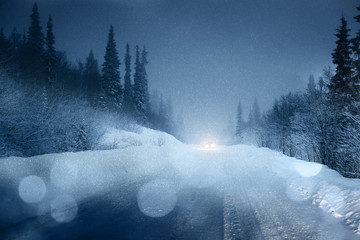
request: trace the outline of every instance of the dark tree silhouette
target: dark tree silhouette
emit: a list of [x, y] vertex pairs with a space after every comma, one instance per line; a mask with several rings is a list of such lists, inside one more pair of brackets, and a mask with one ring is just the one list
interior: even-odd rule
[[98, 97], [100, 93], [101, 87], [101, 76], [99, 70], [98, 62], [95, 58], [92, 50], [91, 50], [86, 60], [84, 68], [83, 78], [83, 82], [82, 87], [84, 92], [90, 103], [95, 104], [96, 104], [96, 100]]
[[236, 141], [239, 142], [240, 142], [243, 129], [244, 129], [244, 123], [242, 117], [242, 108], [241, 101], [239, 101], [237, 109], [236, 122], [236, 128], [235, 133]]
[[124, 93], [123, 106], [124, 112], [130, 115], [133, 115], [134, 111], [133, 94], [133, 87], [131, 81], [131, 61], [130, 48], [128, 43], [126, 46], [126, 51], [124, 59], [125, 66], [124, 85]]
[[121, 109], [122, 93], [121, 85], [120, 80], [120, 73], [119, 69], [120, 63], [116, 47], [116, 43], [114, 37], [114, 30], [112, 24], [110, 27], [104, 60], [105, 60], [102, 66], [102, 82], [101, 105], [104, 109], [112, 111], [118, 111]]
[[140, 55], [139, 48], [137, 45], [136, 48], [135, 71], [134, 74], [134, 96], [135, 118], [138, 123], [143, 125], [148, 124], [148, 93], [146, 92], [147, 88], [146, 83], [144, 79], [144, 72], [145, 68], [143, 63], [146, 63], [143, 61], [147, 59], [143, 57], [141, 62], [140, 60]]
[[46, 77], [46, 82], [48, 86], [50, 86], [54, 84], [56, 77], [56, 60], [55, 41], [55, 37], [53, 33], [53, 28], [52, 19], [50, 15], [48, 20], [47, 27], [47, 32], [45, 40], [45, 57]]
[[26, 46], [24, 50], [24, 54], [22, 64], [22, 69], [24, 69], [26, 77], [32, 77], [36, 84], [43, 84], [44, 70], [44, 61], [43, 57], [44, 49], [44, 38], [40, 24], [40, 18], [37, 5], [35, 2], [32, 9], [31, 20], [31, 24], [28, 30], [27, 38], [27, 42]]
[[352, 73], [352, 65], [350, 45], [349, 35], [349, 31], [350, 31], [347, 27], [347, 22], [343, 16], [341, 19], [341, 26], [337, 30], [336, 36], [338, 39], [336, 42], [337, 46], [332, 54], [333, 58], [333, 62], [336, 66], [336, 71], [334, 76], [331, 80], [329, 87], [331, 98], [336, 104], [344, 104], [349, 103], [352, 99], [354, 94], [353, 90]]

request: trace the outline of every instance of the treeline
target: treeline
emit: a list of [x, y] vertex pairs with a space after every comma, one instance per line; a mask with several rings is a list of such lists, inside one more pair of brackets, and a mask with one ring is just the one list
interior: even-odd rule
[[[261, 116], [254, 106], [252, 112], [253, 116], [246, 125], [241, 121], [241, 106], [238, 111], [238, 121], [236, 135], [239, 142], [249, 140], [244, 138], [251, 136], [258, 145], [275, 149], [289, 156], [310, 161], [322, 163], [339, 172], [344, 176], [358, 178], [360, 177], [360, 30], [352, 38], [349, 34], [350, 30], [347, 26], [347, 21], [342, 17], [340, 26], [336, 31], [336, 47], [332, 54], [333, 63], [337, 66], [335, 70], [325, 69], [322, 77], [315, 81], [314, 76], [310, 76], [306, 92], [289, 93], [276, 100], [271, 110]], [[360, 14], [354, 18], [360, 24]]]
[[[21, 34], [15, 29], [7, 36], [1, 28], [0, 33], [0, 156], [16, 155], [21, 156], [28, 156], [56, 152], [87, 150], [95, 148], [96, 144], [102, 133], [99, 126], [105, 123], [122, 128], [129, 127], [132, 123], [161, 130], [176, 135], [175, 125], [170, 102], [165, 102], [161, 97], [150, 98], [146, 68], [148, 61], [148, 54], [145, 46], [141, 49], [136, 45], [135, 50], [135, 60], [133, 65], [129, 44], [126, 45], [124, 59], [124, 76], [120, 70], [121, 62], [116, 45], [114, 27], [110, 26], [104, 57], [104, 61], [101, 67], [91, 50], [85, 61], [74, 64], [67, 60], [66, 53], [56, 50], [52, 18], [48, 18], [45, 35], [42, 30], [38, 8], [35, 2], [32, 9], [30, 26], [27, 32]], [[161, 98], [161, 106], [155, 106], [152, 102], [159, 102]]]

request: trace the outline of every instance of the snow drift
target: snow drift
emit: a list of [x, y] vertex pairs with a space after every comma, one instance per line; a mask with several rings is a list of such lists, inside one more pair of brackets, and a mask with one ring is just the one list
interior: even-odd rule
[[[114, 191], [123, 191], [130, 186], [134, 186], [138, 191], [138, 207], [146, 215], [152, 217], [161, 217], [171, 212], [173, 208], [181, 203], [177, 201], [176, 192], [186, 187], [205, 189], [211, 189], [221, 195], [239, 191], [248, 192], [250, 197], [253, 185], [260, 188], [264, 185], [263, 191], [258, 200], [266, 207], [271, 207], [270, 195], [274, 193], [284, 193], [277, 196], [292, 206], [303, 204], [315, 205], [324, 210], [329, 218], [337, 219], [350, 227], [355, 233], [360, 234], [360, 180], [346, 179], [336, 172], [323, 165], [301, 161], [268, 149], [242, 145], [220, 147], [215, 151], [207, 151], [195, 146], [183, 144], [167, 134], [143, 128], [136, 133], [110, 129], [101, 140], [104, 146], [115, 146], [120, 149], [42, 155], [29, 158], [12, 157], [0, 159], [0, 176], [2, 197], [0, 201], [0, 228], [6, 228], [33, 217], [40, 218], [49, 214], [58, 223], [71, 222], [77, 215], [79, 205], [91, 197], [100, 196], [104, 193]], [[124, 198], [118, 200], [118, 205], [126, 207], [128, 199]], [[241, 182], [243, 186], [234, 185], [235, 180]]]

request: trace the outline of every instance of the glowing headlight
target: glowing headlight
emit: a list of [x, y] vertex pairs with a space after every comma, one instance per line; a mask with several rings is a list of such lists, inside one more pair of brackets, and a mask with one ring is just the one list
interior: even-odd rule
[[207, 150], [214, 150], [216, 148], [216, 144], [213, 142], [206, 142], [204, 145], [204, 149]]

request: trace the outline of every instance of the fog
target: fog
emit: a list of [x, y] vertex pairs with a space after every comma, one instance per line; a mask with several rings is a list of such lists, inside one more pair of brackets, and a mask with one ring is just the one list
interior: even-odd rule
[[[261, 111], [266, 111], [281, 94], [304, 89], [310, 74], [320, 76], [324, 67], [332, 64], [330, 54], [335, 47], [335, 30], [339, 24], [339, 19], [343, 14], [347, 19], [351, 28], [354, 24], [353, 18], [356, 14], [357, 0], [296, 0], [292, 1], [282, 0], [207, 0], [184, 0], [180, 1], [168, 0], [106, 0], [93, 0], [59, 1], [37, 0], [43, 27], [49, 13], [53, 17], [56, 48], [67, 52], [68, 58], [74, 62], [85, 59], [91, 49], [101, 64], [103, 60], [107, 32], [110, 24], [114, 25], [116, 41], [121, 59], [121, 74], [124, 73], [123, 57], [125, 50], [125, 45], [128, 41], [133, 53], [135, 44], [146, 45], [149, 52], [149, 61], [148, 70], [150, 93], [156, 89], [165, 96], [172, 99], [176, 114], [183, 114], [186, 129], [185, 140], [189, 142], [198, 142], [205, 138], [220, 138], [226, 130], [234, 128], [236, 107], [240, 99], [243, 106], [244, 121], [256, 96], [259, 102]], [[21, 32], [26, 31], [29, 23], [29, 16], [33, 0], [0, 0], [0, 22], [6, 33], [10, 32], [14, 26]]]

